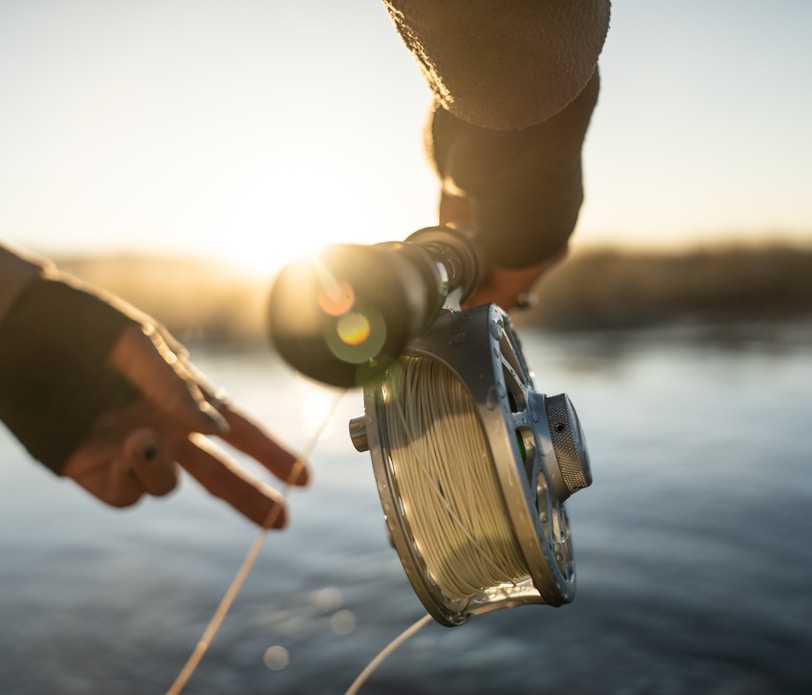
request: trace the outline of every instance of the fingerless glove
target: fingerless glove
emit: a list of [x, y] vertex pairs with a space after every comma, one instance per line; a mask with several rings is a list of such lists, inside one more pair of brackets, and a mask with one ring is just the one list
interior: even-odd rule
[[100, 413], [133, 401], [138, 395], [136, 389], [108, 364], [108, 356], [125, 327], [136, 322], [109, 299], [62, 278], [39, 276], [22, 291], [0, 324], [0, 418], [34, 458], [59, 475], [69, 456], [83, 443]]
[[564, 249], [575, 227], [583, 198], [581, 150], [591, 115], [597, 99], [599, 85], [597, 71], [587, 86], [569, 106], [543, 123], [523, 130], [511, 131], [489, 130], [463, 121], [441, 107], [436, 108], [427, 129], [427, 150], [441, 179], [468, 197], [474, 206], [476, 239], [486, 263], [515, 268], [531, 266], [551, 258]]

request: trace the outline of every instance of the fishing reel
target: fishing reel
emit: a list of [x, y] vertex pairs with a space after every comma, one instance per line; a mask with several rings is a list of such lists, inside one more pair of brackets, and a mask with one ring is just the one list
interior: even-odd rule
[[592, 482], [585, 439], [575, 409], [566, 394], [548, 396], [537, 390], [508, 315], [494, 304], [460, 311], [459, 305], [478, 285], [480, 264], [469, 238], [455, 229], [436, 227], [418, 231], [404, 242], [359, 246], [337, 245], [285, 267], [275, 281], [270, 308], [272, 342], [282, 357], [300, 372], [325, 383], [345, 387], [363, 386], [364, 414], [349, 421], [350, 436], [357, 451], [369, 452], [390, 538], [416, 595], [436, 622], [449, 626], [464, 624], [471, 615], [531, 603], [559, 606], [574, 600], [575, 562], [565, 499]]

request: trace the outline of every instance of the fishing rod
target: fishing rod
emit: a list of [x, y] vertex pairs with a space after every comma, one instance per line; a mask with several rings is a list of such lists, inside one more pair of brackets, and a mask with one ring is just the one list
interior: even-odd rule
[[460, 310], [481, 281], [482, 267], [474, 242], [464, 232], [448, 227], [430, 227], [416, 232], [404, 241], [367, 245], [331, 244], [312, 256], [295, 260], [279, 272], [272, 288], [269, 313], [270, 340], [281, 356], [300, 373], [331, 386], [363, 388], [364, 414], [349, 421], [350, 438], [358, 452], [369, 452], [390, 539], [416, 595], [434, 620], [449, 627], [465, 623], [471, 615], [531, 603], [559, 606], [574, 600], [575, 562], [565, 500], [592, 482], [589, 454], [578, 416], [567, 394], [547, 395], [537, 389], [508, 314], [492, 303]]

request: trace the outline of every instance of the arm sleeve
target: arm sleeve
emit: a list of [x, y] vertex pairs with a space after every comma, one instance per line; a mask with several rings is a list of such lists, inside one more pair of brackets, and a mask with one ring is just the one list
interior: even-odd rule
[[440, 106], [464, 121], [486, 128], [498, 130], [519, 130], [541, 123], [561, 111], [580, 94], [592, 77], [608, 31], [610, 12], [610, 0], [405, 0], [383, 0], [403, 41], [416, 59]]
[[19, 296], [28, 284], [32, 282], [41, 274], [48, 263], [37, 259], [27, 257], [0, 244], [0, 323], [2, 321]]

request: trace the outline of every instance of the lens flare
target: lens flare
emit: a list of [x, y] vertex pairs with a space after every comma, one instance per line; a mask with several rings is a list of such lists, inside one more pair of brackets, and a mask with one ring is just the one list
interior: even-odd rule
[[352, 309], [355, 301], [355, 294], [351, 285], [345, 281], [337, 279], [329, 269], [319, 260], [315, 258], [314, 265], [319, 285], [318, 302], [321, 309], [328, 315], [338, 317]]
[[347, 312], [352, 308], [355, 298], [352, 288], [348, 283], [342, 281], [331, 287], [330, 291], [320, 290], [318, 294], [318, 302], [321, 309], [327, 314], [331, 316], [338, 317]]
[[334, 355], [344, 362], [352, 364], [362, 364], [378, 358], [385, 343], [387, 334], [385, 321], [379, 311], [371, 305], [360, 306], [330, 322], [325, 328], [324, 338], [327, 346]]
[[350, 312], [340, 317], [337, 322], [336, 327], [337, 334], [343, 343], [350, 346], [358, 346], [365, 342], [369, 337], [371, 332], [371, 326], [369, 320], [364, 314], [357, 312]]

